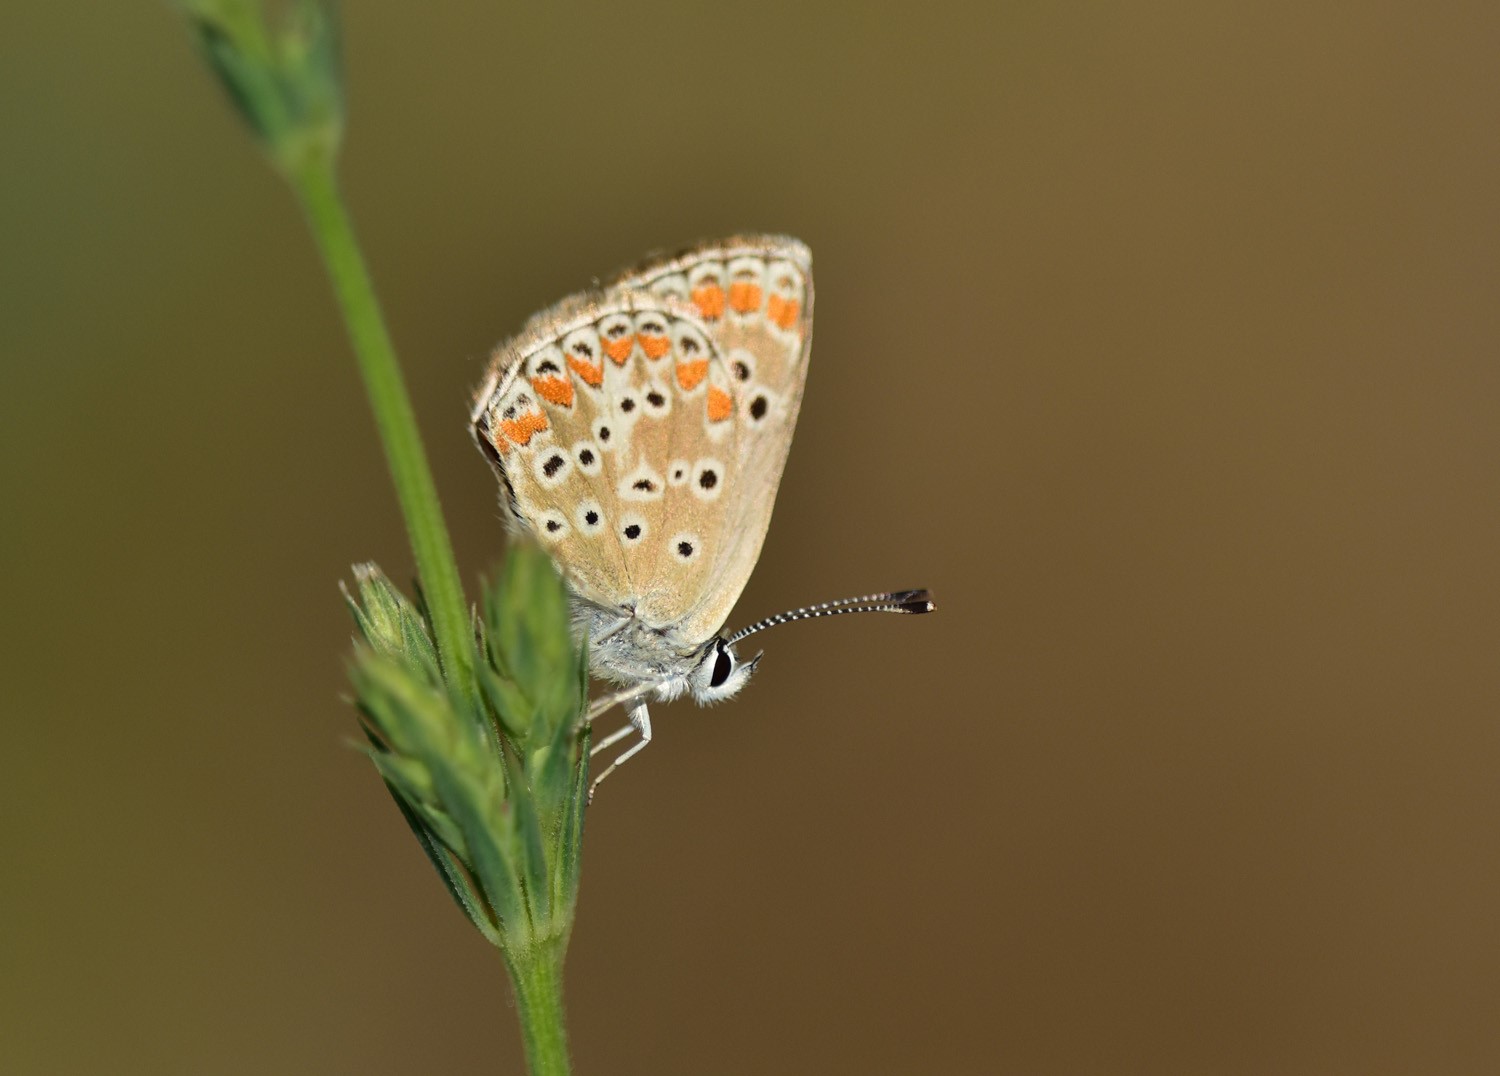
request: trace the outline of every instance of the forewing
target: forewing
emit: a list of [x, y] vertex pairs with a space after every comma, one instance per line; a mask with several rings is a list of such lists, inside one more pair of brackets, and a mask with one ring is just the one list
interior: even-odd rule
[[730, 369], [691, 304], [648, 292], [618, 290], [573, 297], [537, 317], [520, 336], [499, 348], [472, 411], [473, 434], [499, 472], [512, 525], [534, 534], [545, 544], [580, 598], [620, 609], [688, 644], [701, 640], [679, 629], [685, 612], [699, 601], [727, 539], [727, 491], [735, 486], [738, 426]]
[[733, 403], [733, 450], [721, 503], [722, 519], [715, 530], [724, 537], [713, 544], [706, 584], [679, 612], [682, 634], [694, 640], [706, 639], [721, 627], [741, 593], [757, 561], [768, 527], [803, 394], [811, 341], [813, 294], [810, 251], [800, 241], [781, 236], [748, 236], [700, 245], [680, 254], [656, 259], [619, 277], [611, 287], [624, 294], [645, 290], [668, 299], [691, 303], [728, 371], [728, 390]]

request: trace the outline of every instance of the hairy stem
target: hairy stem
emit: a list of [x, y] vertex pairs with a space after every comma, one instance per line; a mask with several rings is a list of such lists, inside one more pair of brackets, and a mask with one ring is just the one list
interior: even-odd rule
[[445, 521], [398, 362], [344, 203], [339, 193], [331, 160], [316, 154], [289, 175], [324, 260], [345, 319], [396, 490], [436, 637], [435, 641], [447, 682], [466, 695], [474, 691], [470, 618]]
[[523, 954], [514, 954], [508, 963], [515, 990], [518, 1014], [522, 1029], [528, 1066], [532, 1076], [568, 1076], [570, 1071], [563, 1011], [562, 976], [563, 946], [542, 944]]

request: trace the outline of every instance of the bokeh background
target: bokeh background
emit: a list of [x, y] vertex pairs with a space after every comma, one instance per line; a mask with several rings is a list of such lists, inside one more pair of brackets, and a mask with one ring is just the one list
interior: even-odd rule
[[[492, 478], [464, 434], [463, 411], [488, 349], [534, 310], [649, 250], [745, 228], [793, 232], [816, 251], [819, 320], [810, 385], [770, 539], [734, 620], [889, 585], [933, 587], [939, 615], [801, 624], [767, 636], [761, 675], [731, 707], [661, 709], [655, 745], [607, 787], [588, 819], [582, 905], [567, 972], [575, 1062], [580, 1073], [1488, 1073], [1500, 1071], [1500, 363], [1500, 8], [1491, 3], [644, 4], [363, 3], [346, 10], [352, 109], [345, 182], [403, 356], [464, 570], [471, 580], [503, 554]], [[408, 579], [411, 562], [343, 332], [295, 206], [237, 126], [166, 4], [14, 3], [0, 13], [0, 446], [4, 745], [0, 803], [0, 1071], [19, 1074], [520, 1072], [520, 1047], [500, 962], [450, 905], [351, 737], [343, 668], [350, 628], [335, 583], [367, 557]]]

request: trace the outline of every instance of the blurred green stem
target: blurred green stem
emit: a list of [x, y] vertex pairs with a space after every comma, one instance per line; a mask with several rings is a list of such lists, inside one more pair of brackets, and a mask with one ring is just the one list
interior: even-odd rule
[[468, 696], [474, 691], [470, 618], [446, 525], [404, 382], [372, 284], [338, 188], [331, 155], [311, 154], [287, 174], [302, 204], [329, 273], [348, 329], [405, 520], [446, 681]]
[[532, 1076], [567, 1076], [570, 1072], [563, 1012], [562, 975], [563, 945], [543, 943], [507, 961], [514, 986], [528, 1064]]

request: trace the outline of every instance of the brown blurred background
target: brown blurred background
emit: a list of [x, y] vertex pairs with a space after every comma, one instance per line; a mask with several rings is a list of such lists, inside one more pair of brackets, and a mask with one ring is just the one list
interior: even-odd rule
[[[494, 486], [461, 421], [486, 351], [534, 310], [650, 249], [746, 228], [799, 234], [818, 259], [818, 327], [812, 378], [770, 539], [734, 623], [800, 603], [890, 586], [931, 585], [939, 615], [798, 625], [767, 636], [761, 675], [731, 707], [662, 709], [654, 747], [608, 786], [589, 818], [582, 907], [567, 971], [579, 1073], [1489, 1073], [1500, 1071], [1500, 504], [1500, 9], [1494, 4], [520, 5], [365, 2], [346, 13], [352, 112], [345, 181], [405, 363], [465, 573], [472, 579], [502, 553]], [[410, 558], [340, 322], [294, 204], [239, 130], [166, 4], [13, 4], [0, 17], [0, 461], [5, 763], [0, 789], [0, 1071], [12, 1074], [519, 1072], [519, 1042], [500, 963], [448, 902], [368, 765], [350, 749], [343, 667], [350, 627], [335, 584], [361, 558], [408, 579]]]

